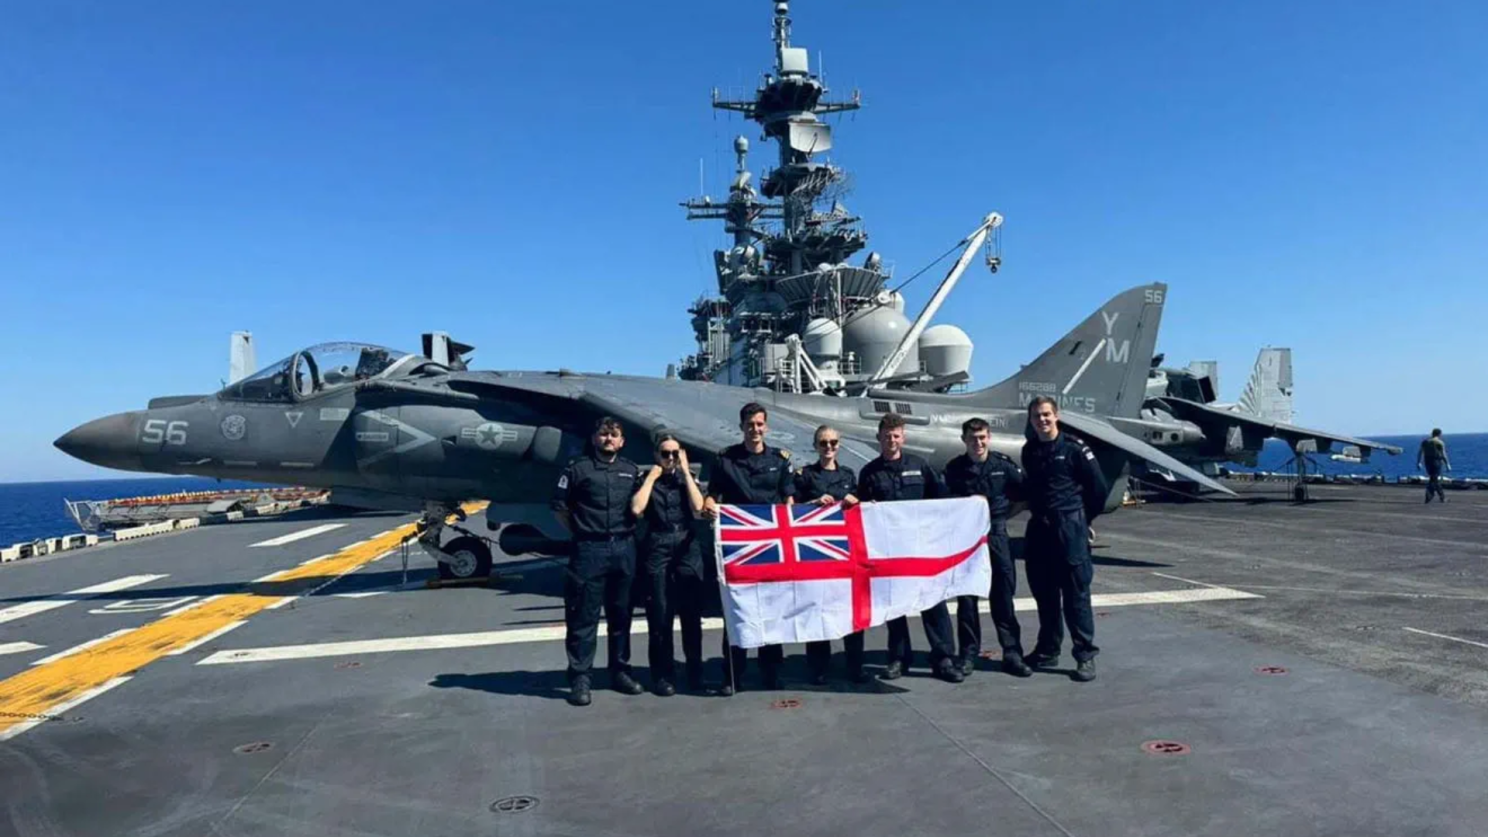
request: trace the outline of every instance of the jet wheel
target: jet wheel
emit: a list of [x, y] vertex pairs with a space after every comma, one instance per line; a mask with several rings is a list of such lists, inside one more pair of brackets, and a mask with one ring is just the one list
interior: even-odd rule
[[443, 561], [438, 562], [438, 571], [441, 578], [447, 580], [461, 580], [489, 576], [492, 565], [492, 553], [486, 542], [479, 538], [471, 536], [462, 536], [451, 541], [441, 548], [452, 558], [449, 562]]

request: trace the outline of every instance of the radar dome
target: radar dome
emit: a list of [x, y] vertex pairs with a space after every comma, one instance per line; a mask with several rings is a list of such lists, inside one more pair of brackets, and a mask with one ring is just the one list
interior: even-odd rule
[[843, 346], [843, 332], [835, 321], [825, 318], [815, 318], [808, 323], [802, 334], [803, 345], [807, 353], [813, 360], [818, 361], [829, 358], [834, 360], [841, 355]]
[[906, 309], [906, 301], [904, 296], [897, 291], [891, 291], [890, 296], [889, 305], [896, 311], [902, 314]]
[[961, 328], [948, 324], [939, 324], [928, 328], [919, 336], [919, 349], [929, 375], [937, 377], [965, 372], [969, 372], [973, 346], [971, 339]]
[[[851, 316], [843, 327], [843, 348], [857, 355], [862, 373], [873, 374], [892, 354], [911, 327], [911, 323], [903, 313], [891, 307], [886, 306], [872, 308]], [[918, 371], [920, 362], [918, 346], [911, 345], [902, 363], [890, 374], [904, 374]]]

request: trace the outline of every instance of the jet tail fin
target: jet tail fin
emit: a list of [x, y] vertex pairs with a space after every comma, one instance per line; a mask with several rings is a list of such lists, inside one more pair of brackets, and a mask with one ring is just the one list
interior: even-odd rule
[[1266, 420], [1290, 424], [1294, 418], [1293, 403], [1292, 350], [1288, 348], [1262, 348], [1260, 352], [1247, 385], [1238, 403], [1240, 409]]
[[230, 340], [230, 351], [229, 378], [227, 384], [233, 384], [255, 373], [258, 369], [256, 363], [255, 351], [251, 333], [244, 331], [232, 332]]
[[1146, 396], [1146, 380], [1155, 349], [1167, 285], [1157, 283], [1128, 289], [1112, 298], [1037, 358], [1008, 379], [968, 395], [967, 399], [981, 408], [1023, 409], [1037, 395], [1053, 396], [1064, 411], [1136, 418]]

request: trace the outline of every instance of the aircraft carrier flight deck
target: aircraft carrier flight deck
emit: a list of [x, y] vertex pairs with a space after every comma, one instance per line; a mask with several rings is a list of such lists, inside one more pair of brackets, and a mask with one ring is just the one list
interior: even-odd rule
[[[1096, 611], [1102, 673], [1093, 684], [1072, 682], [1067, 663], [1023, 681], [1000, 673], [994, 659], [959, 686], [921, 675], [856, 687], [837, 677], [828, 687], [807, 687], [801, 646], [788, 646], [785, 690], [761, 691], [752, 665], [739, 695], [620, 696], [598, 677], [593, 706], [577, 710], [564, 703], [562, 571], [552, 559], [500, 559], [491, 586], [430, 588], [434, 564], [414, 549], [405, 579], [398, 545], [412, 517], [314, 508], [0, 565], [0, 833], [90, 835], [566, 835], [998, 833], [1004, 835], [1480, 835], [1488, 831], [1488, 627], [1488, 492], [1453, 492], [1448, 503], [1422, 507], [1419, 489], [1315, 485], [1311, 504], [1295, 504], [1280, 485], [1234, 483], [1239, 499], [1140, 505], [1097, 519]], [[710, 682], [718, 682], [717, 620], [705, 638]], [[885, 636], [876, 628], [868, 638], [869, 666], [881, 670]], [[1036, 629], [1031, 599], [1018, 600], [1025, 635]], [[642, 638], [633, 657], [641, 682], [649, 683]], [[1025, 517], [1013, 520], [1016, 551]]]

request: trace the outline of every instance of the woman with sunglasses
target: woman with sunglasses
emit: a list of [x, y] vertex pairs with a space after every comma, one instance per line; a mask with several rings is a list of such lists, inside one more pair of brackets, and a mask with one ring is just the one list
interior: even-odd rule
[[646, 531], [639, 550], [649, 588], [646, 612], [648, 631], [648, 658], [655, 695], [666, 697], [676, 693], [673, 633], [674, 620], [680, 616], [689, 691], [702, 690], [702, 641], [701, 614], [705, 594], [704, 567], [692, 525], [703, 509], [703, 496], [690, 470], [686, 454], [675, 436], [660, 433], [655, 446], [656, 465], [652, 466], [631, 501], [631, 510], [638, 519], [644, 517]]
[[[858, 498], [852, 493], [856, 486], [857, 478], [854, 472], [837, 461], [840, 444], [840, 434], [835, 428], [823, 424], [814, 433], [814, 443], [818, 456], [818, 461], [804, 467], [797, 476], [796, 503], [829, 505], [839, 503], [849, 506], [858, 503]], [[811, 682], [816, 685], [825, 685], [830, 664], [831, 644], [828, 640], [806, 643], [806, 653]], [[854, 682], [867, 682], [868, 678], [863, 671], [864, 636], [861, 631], [846, 636], [843, 640], [849, 678]]]

